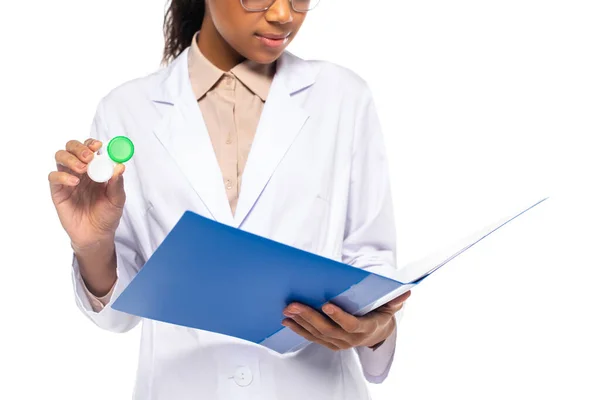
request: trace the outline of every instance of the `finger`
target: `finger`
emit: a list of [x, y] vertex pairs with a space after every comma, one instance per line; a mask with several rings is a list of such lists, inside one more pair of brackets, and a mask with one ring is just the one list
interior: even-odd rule
[[[109, 199], [118, 199], [124, 192], [124, 181], [123, 174], [125, 170], [125, 164], [118, 164], [114, 170], [113, 175], [107, 184], [106, 190], [106, 194]], [[117, 204], [116, 202], [112, 203], [119, 207], [123, 205]]]
[[76, 140], [71, 140], [67, 142], [66, 146], [66, 150], [71, 153], [75, 155], [79, 160], [85, 163], [89, 163], [93, 158], [93, 152], [98, 150], [100, 146], [100, 142], [93, 139], [85, 142], [90, 144], [86, 145]]
[[292, 319], [286, 319], [281, 323], [285, 326], [289, 328], [293, 331], [299, 335], [312, 342], [317, 343], [329, 349], [334, 351], [338, 351], [340, 349], [332, 343], [323, 340], [313, 335], [305, 329]]
[[113, 174], [109, 181], [108, 180], [108, 185], [113, 185], [118, 184], [120, 179], [122, 181], [121, 177], [122, 177], [125, 171], [125, 165], [123, 164], [117, 164], [113, 170]]
[[334, 344], [337, 348], [344, 349], [352, 347], [349, 343], [352, 341], [350, 337], [343, 337], [350, 334], [342, 332], [341, 328], [337, 327], [322, 333], [301, 316], [299, 315], [295, 315], [291, 317], [293, 321], [302, 327], [311, 334], [321, 340], [327, 342]]
[[88, 138], [82, 143], [86, 146], [87, 146], [94, 151], [96, 151], [101, 147], [102, 143], [102, 142], [93, 138]]
[[377, 311], [389, 313], [393, 314], [401, 310], [405, 301], [410, 297], [412, 291], [408, 291], [402, 295], [395, 299], [394, 299], [380, 307]]
[[346, 312], [339, 307], [333, 304], [329, 303], [322, 307], [323, 311], [338, 325], [348, 333], [356, 333], [363, 332], [365, 328], [364, 324], [362, 323], [360, 319]]
[[60, 166], [66, 167], [68, 169], [78, 173], [83, 173], [87, 168], [87, 164], [81, 161], [72, 153], [65, 150], [58, 150], [55, 155], [55, 159], [57, 166], [60, 170], [65, 171], [65, 169], [60, 169]]
[[372, 333], [377, 331], [384, 327], [389, 327], [389, 323], [394, 323], [394, 313], [384, 312], [379, 311], [379, 309], [376, 309], [361, 317], [364, 322], [367, 327], [368, 325], [367, 332]]
[[295, 303], [287, 307], [283, 314], [287, 316], [301, 316], [303, 320], [312, 326], [323, 336], [331, 337], [340, 339], [344, 337], [344, 333], [342, 329], [320, 313], [312, 308], [302, 304]]
[[102, 146], [102, 142], [98, 140], [92, 138], [88, 138], [84, 143], [84, 145], [85, 145], [94, 153], [98, 152]]
[[67, 172], [55, 171], [51, 171], [48, 176], [48, 180], [52, 189], [54, 190], [58, 189], [63, 186], [76, 186], [80, 180], [75, 176]]

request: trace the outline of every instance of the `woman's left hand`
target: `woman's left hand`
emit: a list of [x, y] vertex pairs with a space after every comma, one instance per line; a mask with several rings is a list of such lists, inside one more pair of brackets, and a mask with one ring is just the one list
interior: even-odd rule
[[401, 309], [405, 300], [411, 295], [410, 291], [361, 317], [357, 317], [345, 312], [340, 308], [330, 303], [323, 306], [323, 311], [327, 316], [308, 306], [298, 303], [292, 303], [285, 308], [284, 313], [287, 318], [283, 320], [282, 324], [312, 342], [318, 343], [334, 351], [343, 350], [355, 347], [364, 346], [373, 348], [387, 339], [394, 331], [396, 327], [395, 313]]

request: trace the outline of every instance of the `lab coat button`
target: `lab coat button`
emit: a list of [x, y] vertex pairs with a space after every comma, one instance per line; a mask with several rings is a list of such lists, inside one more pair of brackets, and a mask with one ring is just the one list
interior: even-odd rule
[[234, 379], [237, 385], [240, 386], [244, 387], [250, 385], [252, 381], [252, 374], [251, 370], [247, 367], [243, 366], [245, 367], [241, 367], [237, 368], [236, 373], [235, 371]]

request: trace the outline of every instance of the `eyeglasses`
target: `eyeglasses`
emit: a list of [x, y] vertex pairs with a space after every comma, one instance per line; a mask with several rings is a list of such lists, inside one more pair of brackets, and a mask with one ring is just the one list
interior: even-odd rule
[[[246, 11], [253, 12], [259, 12], [268, 10], [275, 2], [277, 0], [240, 0], [242, 6]], [[297, 12], [307, 12], [315, 8], [318, 4], [320, 0], [289, 0], [293, 10]]]

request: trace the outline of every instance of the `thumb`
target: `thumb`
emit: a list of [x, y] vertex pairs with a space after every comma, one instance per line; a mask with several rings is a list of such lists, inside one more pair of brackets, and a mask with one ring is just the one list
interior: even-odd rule
[[117, 164], [114, 170], [113, 176], [111, 178], [107, 183], [106, 192], [107, 197], [111, 200], [111, 203], [118, 205], [122, 207], [124, 204], [125, 199], [124, 184], [124, 179], [123, 174], [125, 170], [125, 164]]
[[394, 314], [402, 309], [403, 306], [405, 301], [410, 297], [411, 293], [411, 291], [409, 291], [398, 297], [383, 305], [380, 309], [380, 311]]

